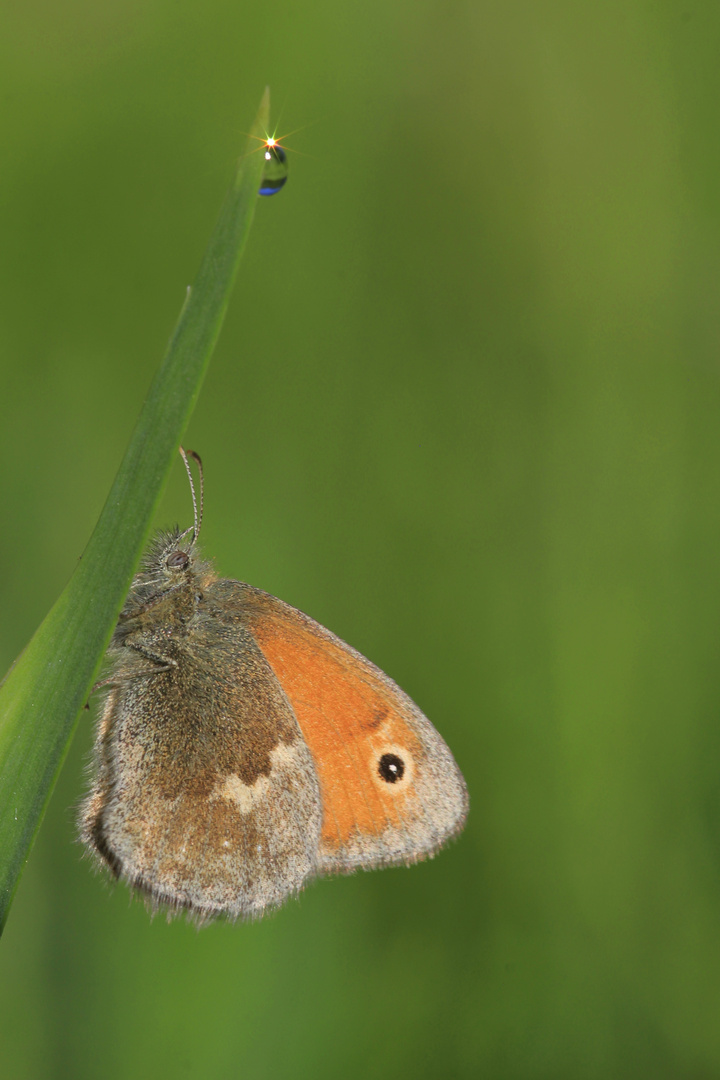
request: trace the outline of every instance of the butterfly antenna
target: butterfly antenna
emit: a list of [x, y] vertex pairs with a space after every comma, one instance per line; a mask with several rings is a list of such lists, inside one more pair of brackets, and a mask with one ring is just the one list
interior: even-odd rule
[[190, 451], [190, 455], [195, 461], [198, 467], [199, 479], [199, 512], [197, 516], [194, 539], [194, 543], [197, 539], [202, 525], [204, 504], [204, 478], [202, 461], [198, 453], [194, 451]]
[[[202, 523], [204, 500], [204, 480], [202, 462], [200, 456], [194, 451], [190, 451], [186, 452], [181, 445], [179, 451], [183, 459], [190, 485], [193, 505], [194, 519], [193, 534], [192, 543], [195, 543], [198, 537]], [[199, 509], [190, 465], [187, 457], [191, 457], [196, 463], [198, 467], [199, 477], [199, 490], [200, 494]]]

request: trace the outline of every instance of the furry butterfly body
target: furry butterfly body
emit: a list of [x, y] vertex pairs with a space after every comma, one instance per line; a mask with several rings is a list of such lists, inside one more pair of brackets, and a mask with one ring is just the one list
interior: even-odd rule
[[131, 589], [108, 651], [112, 669], [96, 738], [94, 784], [81, 812], [81, 835], [88, 848], [119, 877], [171, 911], [187, 909], [201, 921], [223, 913], [233, 918], [262, 915], [317, 875], [417, 861], [431, 855], [463, 826], [468, 806], [466, 786], [448, 747], [421, 711], [383, 672], [319, 624], [283, 602], [247, 584], [220, 578], [186, 535], [175, 531], [157, 536]]

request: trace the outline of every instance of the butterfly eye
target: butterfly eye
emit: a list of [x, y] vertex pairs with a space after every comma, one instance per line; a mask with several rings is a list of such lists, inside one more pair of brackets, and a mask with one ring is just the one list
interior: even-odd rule
[[381, 756], [378, 765], [378, 772], [382, 779], [389, 783], [393, 784], [402, 779], [405, 771], [405, 765], [402, 759], [395, 754], [387, 753]]
[[168, 568], [177, 569], [185, 569], [188, 565], [190, 560], [189, 556], [186, 552], [177, 550], [171, 553], [167, 559], [166, 564]]

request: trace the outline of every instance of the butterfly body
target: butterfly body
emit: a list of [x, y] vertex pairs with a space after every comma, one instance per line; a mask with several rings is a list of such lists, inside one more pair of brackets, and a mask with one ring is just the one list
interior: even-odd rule
[[195, 545], [177, 531], [158, 535], [133, 583], [108, 651], [112, 668], [95, 746], [95, 781], [81, 812], [81, 836], [89, 848], [118, 876], [170, 911], [187, 909], [201, 921], [222, 913], [234, 917], [259, 916], [320, 874], [416, 861], [432, 854], [464, 825], [468, 791], [446, 744], [412, 701], [380, 670], [313, 620], [268, 594], [240, 582], [220, 578]]

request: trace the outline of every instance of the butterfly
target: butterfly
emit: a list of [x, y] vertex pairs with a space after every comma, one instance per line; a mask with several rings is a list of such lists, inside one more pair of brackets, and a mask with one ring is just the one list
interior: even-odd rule
[[200, 474], [200, 514], [187, 454], [181, 449], [194, 500], [193, 529], [160, 532], [151, 543], [133, 581], [108, 649], [110, 676], [101, 683], [106, 695], [95, 738], [93, 784], [80, 812], [80, 837], [97, 860], [169, 915], [185, 910], [200, 923], [217, 916], [256, 917], [275, 907], [316, 876], [415, 862], [432, 855], [463, 828], [468, 809], [467, 787], [446, 743], [412, 700], [380, 669], [310, 617], [256, 587], [220, 577], [197, 546], [203, 507], [202, 462], [191, 452]]

